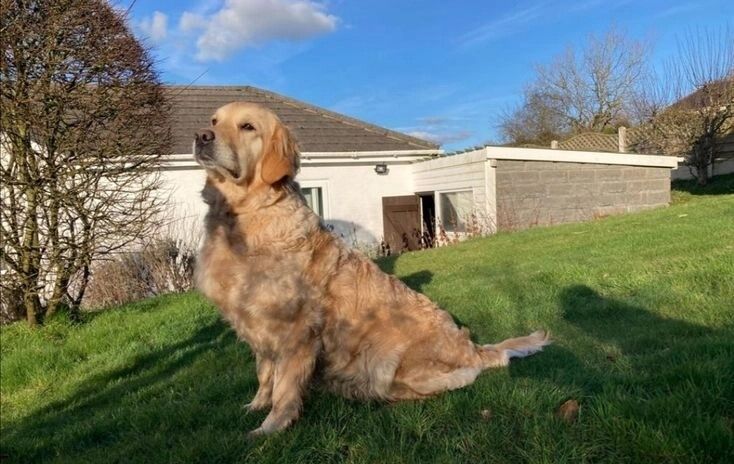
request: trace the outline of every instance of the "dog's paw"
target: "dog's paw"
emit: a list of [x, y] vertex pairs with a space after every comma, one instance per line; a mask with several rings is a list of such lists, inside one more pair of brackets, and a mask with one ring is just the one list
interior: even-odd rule
[[248, 432], [246, 436], [248, 440], [253, 440], [265, 435], [265, 432], [260, 427], [258, 428], [253, 430], [249, 432]]
[[264, 427], [259, 427], [247, 433], [246, 438], [249, 440], [256, 440], [268, 435], [272, 433], [262, 428]]
[[242, 407], [247, 413], [266, 410], [270, 407], [270, 403], [258, 401], [254, 399], [253, 401], [242, 406]]

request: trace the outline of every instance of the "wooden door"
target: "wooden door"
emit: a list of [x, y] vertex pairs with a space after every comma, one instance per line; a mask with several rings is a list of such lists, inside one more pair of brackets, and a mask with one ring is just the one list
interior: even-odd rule
[[418, 195], [405, 195], [407, 196], [382, 197], [384, 240], [390, 247], [390, 252], [394, 254], [410, 250], [415, 250], [419, 248], [418, 239], [421, 230], [420, 199]]

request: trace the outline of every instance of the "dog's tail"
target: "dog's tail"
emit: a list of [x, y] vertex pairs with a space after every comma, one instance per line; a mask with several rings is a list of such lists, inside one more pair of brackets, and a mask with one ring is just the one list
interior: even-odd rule
[[511, 358], [529, 356], [542, 350], [544, 346], [550, 344], [551, 340], [549, 334], [543, 330], [539, 330], [527, 336], [508, 339], [498, 344], [491, 344], [478, 346], [480, 356], [484, 364], [484, 368], [507, 366]]

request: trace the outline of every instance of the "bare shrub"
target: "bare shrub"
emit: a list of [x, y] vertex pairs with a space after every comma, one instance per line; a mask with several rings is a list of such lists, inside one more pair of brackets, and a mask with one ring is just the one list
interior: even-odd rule
[[345, 233], [337, 231], [333, 224], [326, 224], [326, 228], [334, 235], [340, 238], [350, 247], [359, 251], [369, 257], [374, 258], [380, 256], [389, 256], [391, 252], [388, 245], [383, 241], [377, 243], [361, 240], [359, 239], [356, 225], [352, 222], [349, 230]]
[[678, 39], [677, 53], [661, 68], [650, 73], [649, 82], [640, 90], [636, 106], [641, 118], [646, 121], [639, 129], [639, 140], [634, 148], [637, 152], [662, 153], [685, 158], [692, 175], [696, 178], [699, 185], [707, 185], [709, 178], [709, 171], [717, 158], [720, 142], [734, 132], [734, 31], [728, 27], [723, 29], [706, 29], [690, 31]]
[[647, 42], [633, 39], [622, 31], [612, 28], [601, 36], [590, 35], [580, 51], [569, 46], [562, 54], [555, 56], [549, 64], [537, 66], [533, 81], [526, 86], [523, 100], [518, 107], [508, 110], [501, 118], [500, 129], [505, 141], [513, 145], [536, 144], [547, 146], [550, 142], [576, 133], [587, 132], [611, 133], [621, 126], [629, 126], [634, 113], [635, 90], [643, 80], [651, 47]]
[[40, 324], [62, 306], [76, 314], [83, 300], [94, 261], [108, 258], [149, 237], [164, 203], [156, 193], [161, 184], [157, 173], [164, 155], [170, 154], [169, 104], [148, 51], [136, 39], [122, 13], [105, 0], [76, 0], [72, 1], [2, 1], [0, 20], [3, 56], [0, 63], [0, 261], [10, 274], [0, 282], [1, 292], [21, 290], [22, 312], [31, 326]]
[[181, 239], [165, 238], [155, 241], [139, 251], [120, 254], [111, 260], [96, 263], [93, 267], [91, 278], [83, 305], [85, 309], [98, 309], [126, 303], [161, 294], [184, 292], [194, 288], [193, 274], [196, 251], [195, 247]]
[[433, 247], [456, 244], [464, 240], [482, 237], [490, 235], [497, 230], [497, 225], [495, 220], [489, 216], [480, 214], [476, 211], [474, 211], [464, 216], [462, 223], [463, 226], [461, 231], [456, 231], [458, 221], [452, 219], [451, 230], [447, 230], [444, 224], [438, 221], [437, 225], [438, 233]]
[[92, 273], [83, 302], [83, 309], [100, 309], [141, 299], [146, 296], [143, 283], [139, 276], [140, 267], [136, 265], [136, 254], [121, 254], [118, 258], [95, 263], [92, 267]]

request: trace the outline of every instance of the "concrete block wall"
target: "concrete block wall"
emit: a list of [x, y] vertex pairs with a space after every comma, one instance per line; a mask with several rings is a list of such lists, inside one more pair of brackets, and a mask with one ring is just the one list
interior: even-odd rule
[[670, 202], [670, 169], [662, 167], [646, 167], [566, 162], [496, 160], [496, 196], [498, 229], [503, 230], [520, 229], [534, 226], [583, 221], [610, 215], [664, 206]]

